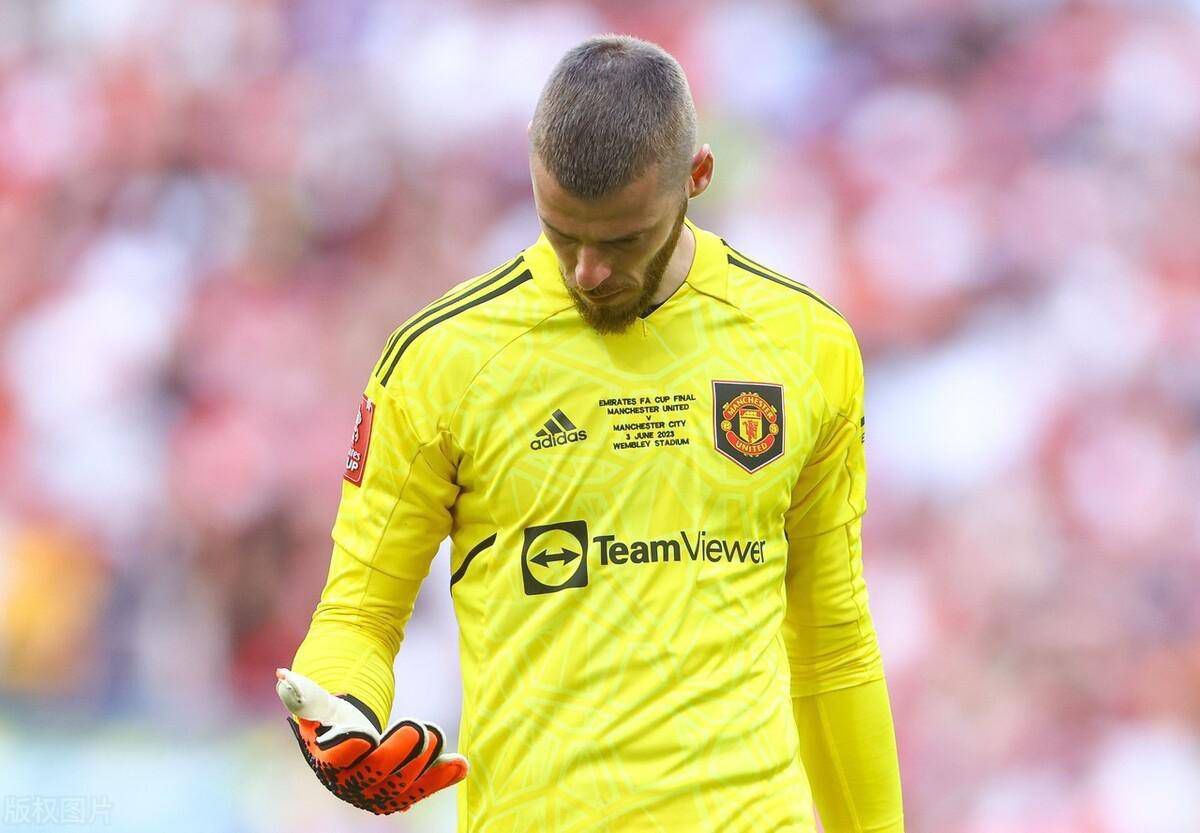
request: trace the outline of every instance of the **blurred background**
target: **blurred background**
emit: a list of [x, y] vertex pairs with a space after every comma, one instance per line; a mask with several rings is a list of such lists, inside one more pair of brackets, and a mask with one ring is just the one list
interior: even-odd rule
[[[272, 688], [272, 668], [291, 661], [323, 583], [348, 436], [365, 379], [391, 328], [453, 284], [489, 268], [535, 239], [524, 131], [542, 82], [561, 52], [590, 34], [619, 30], [659, 42], [684, 63], [718, 167], [712, 189], [691, 206], [696, 222], [830, 298], [856, 327], [867, 362], [870, 488], [865, 567], [894, 700], [910, 833], [1197, 833], [1200, 816], [1200, 3], [1014, 0], [855, 2], [392, 2], [388, 0], [105, 0], [0, 2], [0, 799], [0, 828], [143, 831], [453, 831], [454, 799], [444, 795], [383, 822], [342, 806], [319, 786], [298, 755]], [[456, 725], [460, 695], [445, 552], [424, 589], [400, 657], [397, 711]]]

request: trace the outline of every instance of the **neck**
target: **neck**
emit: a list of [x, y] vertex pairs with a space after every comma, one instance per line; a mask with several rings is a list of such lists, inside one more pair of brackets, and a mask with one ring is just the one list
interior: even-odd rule
[[651, 300], [651, 304], [661, 304], [673, 294], [685, 280], [690, 271], [693, 262], [696, 246], [695, 238], [689, 225], [685, 223], [681, 229], [677, 243], [669, 261], [658, 290]]

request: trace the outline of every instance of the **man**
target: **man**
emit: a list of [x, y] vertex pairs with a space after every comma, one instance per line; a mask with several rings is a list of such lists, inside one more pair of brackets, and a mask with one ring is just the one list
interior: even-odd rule
[[[855, 339], [843, 317], [808, 288], [761, 265], [686, 219], [687, 202], [707, 189], [715, 164], [707, 144], [696, 150], [695, 110], [681, 67], [658, 47], [626, 36], [589, 39], [565, 55], [542, 91], [530, 129], [534, 200], [544, 233], [534, 245], [490, 272], [451, 291], [392, 333], [366, 387], [347, 467], [328, 583], [292, 670], [277, 672], [301, 747], [327, 787], [359, 807], [389, 813], [469, 775], [458, 791], [459, 831], [684, 831], [813, 831], [813, 797], [827, 831], [902, 831], [900, 789], [890, 709], [861, 569], [860, 525], [865, 506], [862, 367]], [[394, 693], [392, 667], [415, 596], [442, 539], [453, 540], [451, 588], [459, 624], [464, 696], [459, 756], [445, 753], [436, 727], [404, 720], [380, 738]]]

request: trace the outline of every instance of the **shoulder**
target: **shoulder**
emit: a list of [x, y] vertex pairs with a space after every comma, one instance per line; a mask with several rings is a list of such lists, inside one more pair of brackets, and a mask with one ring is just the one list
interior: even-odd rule
[[728, 300], [770, 334], [773, 342], [790, 350], [808, 365], [818, 379], [831, 403], [844, 403], [862, 387], [862, 360], [857, 338], [850, 323], [831, 303], [806, 284], [772, 269], [722, 239], [728, 268]]
[[417, 367], [426, 368], [430, 359], [437, 359], [430, 371], [445, 366], [447, 362], [469, 362], [498, 342], [502, 344], [509, 331], [520, 328], [524, 317], [520, 312], [528, 309], [525, 287], [533, 280], [521, 254], [479, 276], [456, 285], [443, 295], [420, 310], [392, 332], [374, 369], [374, 377], [386, 388], [397, 375]]
[[480, 369], [505, 346], [535, 326], [542, 314], [524, 252], [484, 273], [455, 286], [406, 320], [390, 334], [372, 371], [370, 386], [378, 395], [401, 399], [408, 414], [419, 409], [436, 414], [451, 408]]

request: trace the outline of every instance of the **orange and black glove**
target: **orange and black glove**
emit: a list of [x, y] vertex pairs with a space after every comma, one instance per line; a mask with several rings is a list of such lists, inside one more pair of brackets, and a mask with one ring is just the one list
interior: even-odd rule
[[286, 669], [276, 670], [276, 692], [291, 714], [288, 720], [304, 757], [322, 784], [338, 798], [377, 815], [407, 810], [412, 804], [464, 779], [468, 769], [467, 760], [459, 754], [443, 752], [444, 736], [434, 724], [402, 720], [382, 734], [369, 709], [348, 695], [336, 697], [308, 678]]

